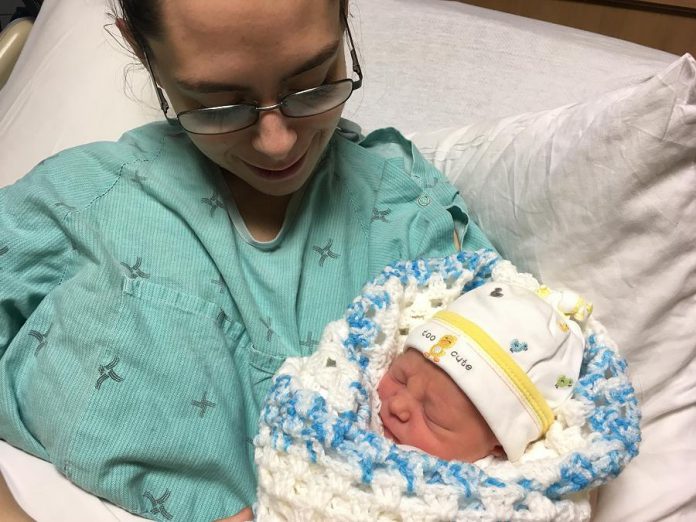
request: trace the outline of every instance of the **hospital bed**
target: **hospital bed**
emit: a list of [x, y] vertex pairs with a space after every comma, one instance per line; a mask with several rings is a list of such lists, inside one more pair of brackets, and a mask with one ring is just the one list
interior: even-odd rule
[[[617, 480], [599, 490], [593, 519], [600, 521], [696, 520], [696, 199], [696, 63], [690, 56], [681, 57], [598, 35], [444, 0], [351, 0], [352, 24], [365, 75], [364, 87], [353, 95], [343, 115], [369, 129], [391, 125], [410, 135], [425, 154], [457, 184], [475, 217], [504, 255], [549, 283], [566, 283], [594, 301], [598, 318], [607, 325], [629, 362], [643, 410], [643, 442], [640, 454]], [[97, 140], [113, 140], [126, 130], [161, 117], [150, 84], [142, 69], [134, 66], [106, 12], [106, 0], [46, 0], [7, 84], [0, 91], [0, 186], [12, 183], [46, 157], [65, 148]], [[138, 518], [69, 484], [51, 466], [0, 441], [0, 470], [23, 508], [38, 521], [134, 521]]]

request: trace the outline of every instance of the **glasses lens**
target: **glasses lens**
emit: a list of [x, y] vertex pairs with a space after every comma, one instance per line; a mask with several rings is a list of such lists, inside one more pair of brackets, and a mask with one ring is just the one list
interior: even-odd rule
[[181, 125], [189, 132], [196, 134], [222, 134], [231, 132], [245, 128], [254, 124], [257, 117], [255, 107], [248, 105], [232, 105], [234, 106], [195, 110], [184, 112], [178, 115]]
[[344, 103], [350, 96], [353, 90], [353, 83], [351, 79], [346, 79], [288, 95], [284, 98], [281, 109], [284, 114], [289, 117], [305, 117], [319, 114], [330, 110]]

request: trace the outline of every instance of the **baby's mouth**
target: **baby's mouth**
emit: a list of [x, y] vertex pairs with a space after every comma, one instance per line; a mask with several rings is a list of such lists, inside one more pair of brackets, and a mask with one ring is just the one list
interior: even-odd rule
[[391, 432], [387, 426], [383, 424], [384, 435], [386, 438], [391, 440], [398, 444], [400, 443], [397, 437]]

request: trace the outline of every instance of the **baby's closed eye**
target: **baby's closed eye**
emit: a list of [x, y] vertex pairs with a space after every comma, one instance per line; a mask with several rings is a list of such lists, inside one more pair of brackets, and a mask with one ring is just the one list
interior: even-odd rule
[[450, 423], [446, 416], [441, 408], [431, 402], [426, 402], [423, 409], [424, 416], [429, 423], [434, 425], [439, 428], [448, 429], [447, 427]]
[[389, 369], [388, 374], [394, 381], [401, 385], [405, 385], [407, 381], [406, 376], [403, 370], [394, 365]]

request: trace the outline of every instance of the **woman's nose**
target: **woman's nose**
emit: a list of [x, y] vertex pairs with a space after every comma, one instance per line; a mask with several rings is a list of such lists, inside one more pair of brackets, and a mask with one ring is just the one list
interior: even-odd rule
[[411, 415], [411, 400], [404, 394], [398, 394], [391, 398], [390, 405], [390, 412], [402, 422], [409, 422]]
[[297, 133], [288, 124], [287, 118], [278, 110], [263, 112], [259, 115], [259, 119], [255, 127], [255, 134], [252, 140], [252, 145], [257, 151], [270, 159], [281, 163], [285, 160], [297, 158], [288, 158], [297, 141]]

